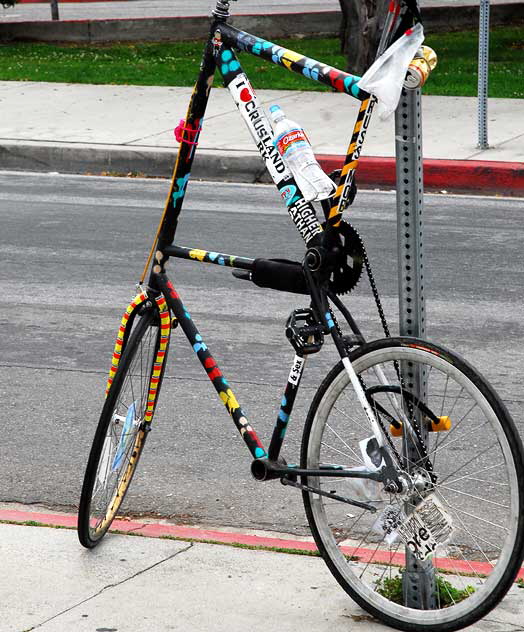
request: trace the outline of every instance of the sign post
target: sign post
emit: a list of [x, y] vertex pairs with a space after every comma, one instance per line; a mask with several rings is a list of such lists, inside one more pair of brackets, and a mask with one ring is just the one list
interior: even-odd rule
[[[425, 331], [423, 206], [424, 200], [422, 149], [421, 96], [419, 88], [412, 90], [403, 89], [395, 115], [397, 206], [399, 303], [399, 323], [401, 336], [424, 337]], [[410, 551], [406, 551], [406, 569], [403, 575], [404, 604], [409, 607], [422, 609], [435, 608], [436, 604], [434, 571], [431, 559], [423, 561], [416, 559]], [[425, 399], [425, 373], [410, 362], [403, 362], [400, 371], [404, 387], [414, 395], [415, 401]], [[409, 438], [404, 435], [403, 444], [403, 455], [408, 463], [416, 463], [420, 458]], [[419, 427], [423, 441], [427, 442], [427, 431], [420, 419]], [[412, 410], [412, 417], [419, 421], [417, 412]], [[406, 504], [405, 511], [412, 511]]]
[[478, 147], [484, 149], [488, 149], [487, 115], [488, 83], [489, 36], [489, 17], [490, 7], [489, 0], [480, 0], [479, 31], [478, 73]]

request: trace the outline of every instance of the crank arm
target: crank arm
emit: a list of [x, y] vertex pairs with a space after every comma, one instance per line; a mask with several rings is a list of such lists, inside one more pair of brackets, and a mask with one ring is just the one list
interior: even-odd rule
[[377, 510], [374, 506], [328, 492], [306, 485], [297, 482], [284, 477], [280, 480], [282, 484], [292, 486], [298, 489], [323, 496], [354, 506], [365, 509], [374, 514]]

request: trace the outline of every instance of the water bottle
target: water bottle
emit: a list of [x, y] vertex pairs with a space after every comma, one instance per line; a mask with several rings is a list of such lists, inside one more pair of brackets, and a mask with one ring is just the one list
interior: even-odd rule
[[282, 158], [294, 177], [297, 184], [307, 202], [329, 198], [335, 193], [335, 186], [333, 182], [324, 172], [315, 158], [312, 148], [304, 131], [298, 124], [288, 119], [278, 104], [270, 107], [270, 112], [273, 123], [274, 143]]
[[[384, 502], [390, 497], [384, 490], [384, 485], [377, 481], [371, 479], [359, 478], [352, 478], [348, 477], [344, 482], [346, 489], [346, 495], [353, 499], [365, 502]], [[364, 471], [369, 473], [370, 469], [366, 466], [356, 466], [349, 468], [351, 471], [360, 472]]]

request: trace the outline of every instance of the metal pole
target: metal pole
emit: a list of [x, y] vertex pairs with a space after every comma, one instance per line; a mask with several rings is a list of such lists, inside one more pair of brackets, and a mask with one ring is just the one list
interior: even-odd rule
[[489, 40], [489, 0], [480, 0], [479, 31], [478, 73], [478, 147], [484, 149], [488, 149], [487, 118], [488, 78]]
[[[423, 173], [422, 150], [421, 101], [420, 89], [412, 90], [403, 89], [400, 101], [395, 114], [397, 205], [398, 259], [400, 336], [424, 337], [425, 332], [423, 233]], [[406, 569], [403, 575], [404, 604], [413, 608], [426, 609], [435, 607], [435, 577], [431, 559], [424, 562], [417, 561], [410, 552], [406, 550]], [[410, 363], [402, 363], [401, 373], [404, 384], [417, 398], [423, 400], [425, 391], [425, 376]], [[409, 464], [418, 460], [414, 447], [405, 438], [403, 450]], [[423, 441], [427, 439], [422, 428]]]
[[395, 115], [397, 204], [397, 231], [398, 235], [400, 335], [423, 337], [425, 330], [423, 257], [423, 184], [421, 112], [421, 102], [420, 89], [412, 90], [403, 89]]
[[52, 20], [59, 20], [58, 0], [50, 0], [51, 8], [51, 12]]

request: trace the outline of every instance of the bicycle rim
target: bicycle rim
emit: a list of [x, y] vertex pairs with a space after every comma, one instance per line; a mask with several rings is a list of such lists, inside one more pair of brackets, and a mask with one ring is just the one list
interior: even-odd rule
[[[79, 511], [79, 537], [84, 546], [93, 547], [108, 530], [120, 507], [131, 482], [144, 446], [152, 412], [148, 414], [149, 422], [145, 423], [151, 380], [160, 342], [160, 332], [158, 312], [154, 307], [136, 318], [117, 371], [103, 408], [86, 470]], [[160, 379], [157, 386], [157, 393], [160, 386]]]
[[[370, 503], [378, 510], [374, 513], [311, 493], [304, 493], [305, 507], [314, 537], [327, 564], [341, 585], [360, 605], [391, 626], [406, 630], [454, 630], [469, 625], [483, 616], [497, 604], [511, 586], [521, 565], [523, 544], [524, 469], [521, 443], [510, 417], [491, 387], [464, 361], [440, 347], [411, 339], [390, 339], [366, 345], [353, 355], [352, 364], [372, 397], [372, 407], [387, 429], [395, 454], [419, 484], [407, 494], [385, 494], [379, 484], [364, 486], [356, 479], [309, 477], [306, 482], [313, 487]], [[364, 467], [364, 454], [358, 442], [372, 434], [344, 368], [339, 364], [329, 374], [319, 389], [308, 415], [302, 447], [302, 465], [313, 468], [323, 464], [336, 464], [351, 468]], [[449, 417], [450, 429], [427, 433], [426, 448], [435, 480], [432, 484], [422, 457], [409, 457], [402, 437], [391, 437], [390, 421], [402, 415], [428, 423], [427, 416], [413, 413], [413, 405], [403, 405], [405, 382], [399, 379], [399, 366], [421, 376], [421, 391], [426, 408], [437, 418]], [[406, 521], [417, 506], [434, 499], [449, 518], [453, 529], [447, 539], [424, 561], [414, 559], [406, 540], [400, 537], [398, 528], [387, 534], [383, 525], [386, 514]], [[378, 366], [385, 377], [379, 377]]]

